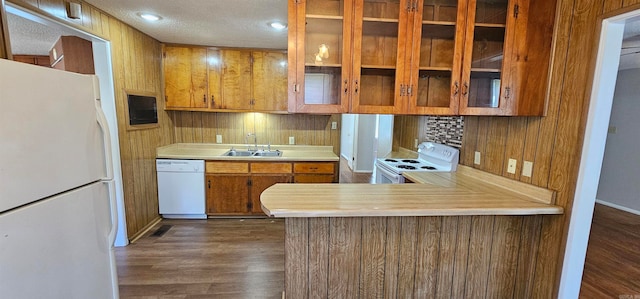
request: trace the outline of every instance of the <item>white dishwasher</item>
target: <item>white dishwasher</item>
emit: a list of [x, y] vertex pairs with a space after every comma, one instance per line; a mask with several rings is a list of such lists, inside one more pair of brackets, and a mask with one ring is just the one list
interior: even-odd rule
[[204, 160], [198, 160], [156, 159], [159, 206], [159, 213], [165, 218], [206, 219], [205, 206]]

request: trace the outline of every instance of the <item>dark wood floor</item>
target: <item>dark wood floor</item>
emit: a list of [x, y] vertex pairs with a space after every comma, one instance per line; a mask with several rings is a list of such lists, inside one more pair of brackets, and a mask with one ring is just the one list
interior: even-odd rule
[[[280, 219], [211, 219], [207, 220], [163, 220], [146, 235], [129, 246], [116, 248], [116, 259], [120, 289], [120, 298], [146, 298], [179, 298], [184, 299], [207, 298], [281, 298], [284, 287], [284, 222]], [[164, 235], [158, 237], [151, 235], [163, 225], [172, 225]]]
[[585, 299], [598, 298], [640, 299], [640, 216], [622, 211], [598, 204], [596, 204], [590, 236], [581, 288], [580, 297]]
[[339, 183], [374, 183], [375, 179], [375, 173], [357, 173], [352, 171], [349, 167], [346, 159], [341, 156], [340, 159], [340, 174]]

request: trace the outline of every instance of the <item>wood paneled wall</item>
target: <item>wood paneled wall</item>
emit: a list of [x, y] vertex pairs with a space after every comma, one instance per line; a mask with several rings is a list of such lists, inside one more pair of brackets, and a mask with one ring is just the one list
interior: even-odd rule
[[[299, 145], [330, 145], [334, 147], [334, 151], [338, 156], [340, 152], [340, 138], [341, 116], [337, 115], [274, 114], [256, 113], [219, 113], [171, 111], [170, 115], [175, 125], [175, 142], [193, 143], [216, 143], [216, 135], [222, 135], [223, 143], [234, 144], [244, 144], [246, 134], [255, 132], [258, 144], [289, 145], [289, 136], [295, 137], [295, 143]], [[331, 122], [337, 122], [338, 126], [336, 130], [331, 129]], [[254, 142], [252, 137], [249, 142]]]
[[534, 296], [535, 291], [531, 274], [535, 271], [542, 216], [454, 216], [450, 217], [368, 217], [346, 218], [287, 218], [285, 226], [286, 257], [285, 274], [285, 290], [287, 298], [548, 298]]
[[155, 169], [155, 147], [173, 143], [173, 123], [164, 110], [164, 101], [159, 100], [159, 127], [141, 130], [127, 130], [125, 113], [126, 89], [158, 94], [159, 99], [163, 98], [161, 75], [161, 48], [159, 42], [85, 2], [82, 3], [82, 18], [78, 20], [66, 19], [64, 1], [58, 0], [23, 1], [13, 0], [11, 2], [38, 13], [57, 19], [66, 24], [101, 37], [111, 42], [112, 60], [120, 146], [127, 231], [129, 238], [133, 238], [149, 225], [159, 218]]
[[[570, 214], [573, 202], [589, 101], [596, 48], [599, 36], [598, 18], [604, 14], [613, 15], [633, 9], [640, 9], [640, 0], [559, 0], [554, 37], [551, 78], [549, 85], [548, 111], [546, 117], [465, 117], [464, 136], [460, 163], [517, 180], [557, 191], [556, 204], [565, 208], [566, 214], [561, 217], [543, 216], [540, 245], [535, 270], [531, 276], [534, 282], [534, 292], [532, 298], [552, 298], [556, 296]], [[420, 132], [413, 127], [425, 117], [417, 117], [409, 122], [405, 132], [413, 136], [398, 136], [398, 144], [406, 145]], [[533, 161], [533, 173], [531, 177], [521, 176], [523, 161]], [[510, 174], [506, 172], [508, 158], [518, 160], [516, 174]], [[474, 151], [479, 151], [482, 157], [480, 165], [473, 165]]]
[[394, 117], [394, 120], [392, 150], [397, 152], [400, 147], [414, 151], [418, 151], [415, 145], [415, 139], [418, 138], [418, 145], [422, 142], [426, 141], [426, 125], [427, 117], [423, 116], [416, 116], [398, 115]]

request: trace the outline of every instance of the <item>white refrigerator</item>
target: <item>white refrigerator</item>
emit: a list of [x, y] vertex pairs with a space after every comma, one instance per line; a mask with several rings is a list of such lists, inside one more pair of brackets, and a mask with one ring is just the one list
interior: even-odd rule
[[111, 167], [110, 138], [106, 120], [101, 110], [97, 77], [72, 73], [0, 59], [0, 298], [118, 298], [118, 288], [113, 246], [116, 230], [115, 191]]

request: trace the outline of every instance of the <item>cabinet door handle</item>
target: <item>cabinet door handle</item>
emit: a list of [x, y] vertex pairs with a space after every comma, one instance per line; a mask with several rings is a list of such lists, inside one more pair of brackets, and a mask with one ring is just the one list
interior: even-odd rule
[[207, 94], [203, 95], [203, 103], [207, 104], [206, 103], [206, 95]]
[[412, 7], [412, 11], [416, 11], [417, 7], [417, 0], [414, 0], [413, 3]]
[[355, 80], [355, 84], [354, 91], [355, 94], [358, 94], [358, 88], [359, 90], [358, 84], [358, 80]]
[[510, 97], [510, 92], [511, 88], [509, 87], [505, 87], [505, 99], [507, 99], [507, 101]]
[[346, 95], [348, 92], [348, 80], [344, 80], [344, 94]]
[[411, 8], [411, 3], [409, 0], [407, 3], [406, 11], [409, 12]]
[[211, 105], [214, 106], [215, 104], [215, 99], [213, 94], [211, 97]]
[[400, 95], [401, 97], [405, 95], [405, 87], [402, 83], [400, 86]]
[[459, 92], [459, 85], [458, 81], [455, 81], [454, 84], [454, 89], [453, 96], [457, 96]]
[[212, 181], [208, 180], [208, 189], [212, 188], [211, 187], [211, 182]]
[[407, 89], [407, 95], [409, 96], [413, 95], [412, 94], [413, 85], [410, 85]]
[[467, 96], [468, 92], [468, 89], [469, 87], [467, 82], [466, 81], [463, 85], [462, 94], [463, 96]]

